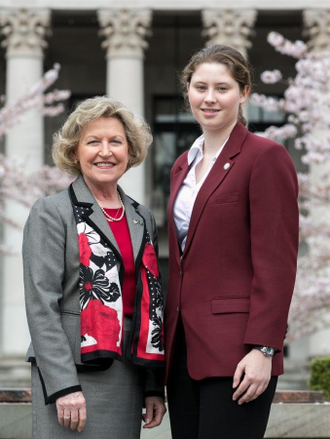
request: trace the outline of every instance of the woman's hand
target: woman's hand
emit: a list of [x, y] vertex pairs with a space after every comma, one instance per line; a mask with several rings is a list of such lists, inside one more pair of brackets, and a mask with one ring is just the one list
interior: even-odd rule
[[234, 401], [238, 400], [239, 405], [249, 402], [255, 399], [265, 391], [269, 383], [271, 377], [272, 357], [266, 357], [263, 353], [256, 349], [252, 349], [239, 363], [236, 368], [233, 380], [233, 388], [237, 388], [233, 396]]
[[165, 407], [163, 398], [155, 396], [147, 397], [145, 399], [146, 413], [142, 415], [143, 421], [144, 419], [145, 424], [142, 428], [152, 428], [157, 426], [161, 424], [163, 417], [166, 412], [166, 407]]
[[83, 393], [80, 391], [74, 392], [59, 398], [56, 400], [56, 404], [58, 420], [60, 424], [73, 430], [77, 429], [79, 433], [82, 431], [86, 423], [87, 416], [86, 403]]

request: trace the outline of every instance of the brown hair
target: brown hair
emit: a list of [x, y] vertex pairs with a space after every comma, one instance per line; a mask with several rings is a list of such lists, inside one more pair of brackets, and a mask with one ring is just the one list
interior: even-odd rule
[[[251, 87], [251, 75], [249, 67], [246, 61], [241, 53], [235, 49], [228, 46], [220, 45], [213, 45], [208, 47], [207, 47], [200, 50], [194, 54], [182, 72], [180, 78], [185, 99], [187, 100], [187, 84], [190, 84], [192, 76], [198, 66], [204, 63], [217, 63], [225, 65], [230, 72], [234, 80], [237, 82], [242, 93], [244, 92], [246, 86]], [[243, 115], [241, 104], [239, 110], [238, 120], [246, 126], [247, 122]]]

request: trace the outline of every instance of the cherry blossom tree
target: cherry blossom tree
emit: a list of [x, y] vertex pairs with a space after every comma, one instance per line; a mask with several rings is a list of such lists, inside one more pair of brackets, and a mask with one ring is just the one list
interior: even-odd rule
[[[60, 64], [55, 64], [53, 68], [45, 73], [39, 81], [31, 87], [29, 91], [21, 96], [14, 103], [6, 104], [0, 109], [0, 138], [11, 128], [20, 122], [21, 118], [25, 113], [34, 108], [39, 108], [44, 115], [54, 117], [64, 111], [64, 106], [61, 101], [67, 100], [71, 94], [69, 90], [55, 90], [51, 92], [44, 93], [58, 78], [60, 68]], [[5, 97], [2, 97], [2, 101], [4, 101]]]
[[[307, 45], [301, 41], [292, 42], [275, 32], [271, 32], [268, 37], [268, 41], [279, 53], [296, 58], [296, 76], [287, 80], [288, 86], [282, 99], [277, 100], [271, 97], [254, 93], [251, 97], [251, 102], [269, 111], [283, 111], [287, 116], [287, 123], [281, 127], [270, 126], [262, 135], [282, 142], [291, 138], [296, 149], [303, 151], [302, 162], [309, 166], [309, 174], [298, 173], [300, 188], [300, 232], [301, 254], [298, 261], [298, 272], [294, 296], [290, 314], [290, 325], [288, 341], [296, 340], [305, 335], [310, 335], [319, 329], [330, 326], [330, 217], [328, 213], [330, 200], [330, 58], [330, 54], [308, 51]], [[261, 76], [261, 80], [268, 85], [283, 80], [280, 70], [265, 71]]]
[[[35, 173], [27, 175], [20, 171], [24, 168], [24, 164], [19, 159], [9, 158], [0, 153], [0, 223], [5, 223], [15, 227], [20, 227], [12, 218], [6, 216], [5, 209], [5, 205], [6, 199], [10, 198], [25, 206], [30, 207], [37, 198], [57, 192], [65, 187], [67, 187], [72, 180], [69, 176], [55, 167], [45, 166]], [[69, 90], [56, 90], [44, 93], [58, 78], [60, 68], [60, 64], [55, 64], [53, 68], [45, 73], [43, 77], [25, 94], [20, 97], [17, 101], [9, 104], [4, 103], [0, 111], [0, 138], [4, 136], [10, 129], [20, 122], [23, 115], [32, 109], [38, 108], [46, 116], [54, 117], [64, 111], [63, 101], [67, 100], [71, 94]], [[0, 252], [9, 252], [0, 244]]]

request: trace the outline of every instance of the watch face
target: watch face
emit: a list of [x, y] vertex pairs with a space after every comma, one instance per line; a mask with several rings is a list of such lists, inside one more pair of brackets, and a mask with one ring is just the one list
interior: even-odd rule
[[274, 354], [274, 350], [275, 352], [274, 348], [270, 347], [266, 347], [266, 346], [262, 348], [263, 352], [267, 355], [269, 356], [273, 356]]
[[255, 345], [254, 348], [261, 351], [265, 356], [271, 357], [275, 355], [275, 349], [271, 347], [265, 346]]

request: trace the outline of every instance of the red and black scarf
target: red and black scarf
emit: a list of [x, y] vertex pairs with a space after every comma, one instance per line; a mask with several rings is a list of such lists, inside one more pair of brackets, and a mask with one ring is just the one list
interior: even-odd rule
[[103, 233], [88, 217], [93, 211], [90, 203], [78, 203], [71, 184], [70, 193], [74, 215], [77, 226], [80, 262], [79, 280], [81, 320], [81, 361], [85, 363], [105, 366], [112, 363], [114, 358], [121, 359], [124, 355], [130, 357], [133, 363], [148, 366], [163, 365], [164, 359], [163, 328], [163, 295], [159, 277], [158, 262], [154, 247], [144, 221], [139, 225], [145, 229], [141, 250], [136, 262], [137, 269], [137, 283], [131, 334], [131, 348], [129, 353], [123, 353], [122, 347], [124, 323], [122, 292], [122, 283], [123, 269], [118, 272], [117, 263], [122, 260], [120, 254]]

